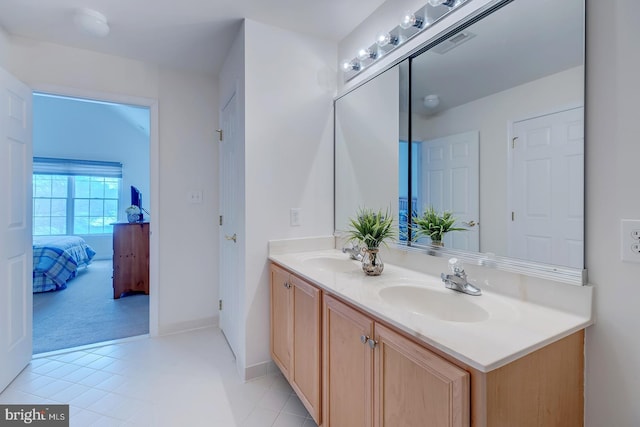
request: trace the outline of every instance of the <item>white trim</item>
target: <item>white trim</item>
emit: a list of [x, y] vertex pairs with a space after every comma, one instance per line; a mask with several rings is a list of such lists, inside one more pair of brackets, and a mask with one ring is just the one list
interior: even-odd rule
[[150, 223], [150, 257], [149, 312], [149, 337], [159, 336], [159, 291], [160, 287], [159, 264], [159, 255], [160, 239], [159, 227], [160, 221], [159, 192], [159, 128], [158, 99], [128, 95], [103, 92], [93, 90], [81, 89], [57, 85], [43, 84], [30, 85], [32, 92], [44, 93], [63, 96], [80, 98], [126, 104], [144, 106], [149, 108], [150, 112], [149, 158], [150, 162], [150, 190], [151, 198], [150, 210], [153, 214], [153, 219]]

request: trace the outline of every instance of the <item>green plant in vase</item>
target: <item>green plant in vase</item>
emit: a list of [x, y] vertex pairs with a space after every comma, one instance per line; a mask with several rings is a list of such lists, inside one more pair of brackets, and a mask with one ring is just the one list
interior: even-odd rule
[[393, 226], [394, 218], [388, 211], [375, 211], [372, 209], [363, 208], [358, 211], [356, 218], [349, 218], [349, 241], [358, 241], [363, 247], [362, 269], [368, 275], [381, 275], [384, 265], [379, 254], [379, 246], [396, 234]]
[[429, 237], [434, 246], [443, 246], [442, 241], [445, 233], [452, 231], [466, 231], [465, 228], [454, 227], [456, 220], [453, 216], [452, 212], [446, 211], [440, 213], [431, 206], [426, 208], [422, 215], [413, 217], [412, 220], [413, 224], [412, 231], [415, 231], [412, 240], [416, 240], [421, 237]]

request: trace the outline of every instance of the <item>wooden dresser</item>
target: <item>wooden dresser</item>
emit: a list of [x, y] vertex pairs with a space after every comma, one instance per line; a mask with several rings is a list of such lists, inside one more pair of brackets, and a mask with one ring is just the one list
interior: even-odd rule
[[118, 299], [125, 292], [143, 292], [148, 295], [149, 293], [149, 223], [119, 223], [113, 225], [113, 248], [114, 252], [113, 259], [113, 279], [114, 299]]

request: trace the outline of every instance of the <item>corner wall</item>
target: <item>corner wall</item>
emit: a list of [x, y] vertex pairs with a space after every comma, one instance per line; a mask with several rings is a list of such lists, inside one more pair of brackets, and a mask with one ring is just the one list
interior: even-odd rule
[[586, 106], [586, 263], [589, 273], [589, 281], [595, 286], [594, 311], [596, 323], [586, 331], [586, 386], [585, 423], [587, 427], [640, 425], [640, 411], [636, 399], [640, 394], [640, 376], [637, 365], [640, 355], [640, 336], [637, 330], [640, 296], [640, 264], [621, 262], [620, 257], [620, 219], [640, 219], [640, 194], [636, 177], [640, 155], [640, 144], [638, 134], [640, 87], [638, 78], [640, 66], [640, 50], [637, 45], [637, 18], [640, 14], [640, 3], [636, 0], [618, 0], [611, 2], [587, 1]]
[[[244, 300], [246, 321], [246, 368], [270, 361], [269, 344], [269, 331], [268, 240], [275, 239], [328, 235], [333, 234], [333, 114], [332, 101], [334, 94], [323, 80], [329, 70], [335, 70], [337, 46], [333, 43], [248, 20], [245, 20], [246, 129], [245, 147], [246, 213], [246, 275]], [[301, 208], [301, 226], [290, 226], [289, 208]]]

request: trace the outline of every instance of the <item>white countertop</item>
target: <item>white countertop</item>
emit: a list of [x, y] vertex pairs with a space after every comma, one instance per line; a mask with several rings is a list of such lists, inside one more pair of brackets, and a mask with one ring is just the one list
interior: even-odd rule
[[[489, 372], [590, 325], [592, 321], [590, 317], [500, 294], [484, 287], [482, 296], [472, 296], [446, 289], [440, 277], [386, 263], [381, 276], [367, 276], [362, 272], [359, 261], [350, 261], [347, 255], [335, 249], [285, 253], [270, 253], [270, 260], [290, 270], [328, 292], [337, 296], [380, 319], [482, 372]], [[447, 304], [474, 305], [474, 312], [483, 313], [476, 321], [451, 321], [432, 314], [421, 314], [405, 306], [392, 305], [380, 295], [380, 291], [391, 286], [415, 286], [448, 295], [432, 294], [437, 297], [443, 297]], [[319, 259], [325, 263], [314, 262]], [[447, 312], [447, 308], [438, 311]]]

